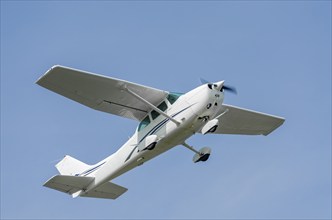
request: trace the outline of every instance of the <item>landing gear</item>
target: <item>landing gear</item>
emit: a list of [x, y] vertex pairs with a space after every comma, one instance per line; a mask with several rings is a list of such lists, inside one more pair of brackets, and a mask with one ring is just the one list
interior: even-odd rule
[[208, 160], [211, 152], [211, 149], [207, 147], [203, 147], [203, 148], [199, 150], [200, 154], [195, 154], [193, 158], [193, 162], [196, 163], [201, 161], [204, 162]]
[[193, 158], [193, 162], [196, 163], [201, 161], [204, 162], [208, 160], [211, 153], [211, 149], [207, 147], [204, 147], [202, 148], [198, 151], [196, 150], [191, 146], [185, 143], [182, 144], [182, 145], [192, 151], [196, 153], [195, 154]]

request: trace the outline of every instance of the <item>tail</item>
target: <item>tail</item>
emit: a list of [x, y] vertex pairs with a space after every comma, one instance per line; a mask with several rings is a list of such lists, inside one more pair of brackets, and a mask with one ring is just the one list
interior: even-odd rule
[[[85, 191], [89, 185], [94, 184], [95, 177], [91, 176], [80, 176], [80, 174], [88, 170], [93, 170], [97, 167], [90, 169], [92, 166], [86, 164], [70, 156], [66, 155], [56, 166], [61, 175], [55, 175], [44, 184], [44, 186], [72, 195], [74, 198], [80, 196], [85, 197], [89, 197], [111, 199], [115, 199], [127, 191], [127, 189], [111, 182], [106, 182], [99, 186], [95, 187], [88, 191]], [[99, 167], [105, 163], [101, 163], [98, 167]]]
[[61, 175], [70, 175], [74, 176], [85, 171], [86, 170], [90, 168], [90, 165], [88, 165], [68, 155], [66, 155], [56, 166], [57, 170], [59, 171]]

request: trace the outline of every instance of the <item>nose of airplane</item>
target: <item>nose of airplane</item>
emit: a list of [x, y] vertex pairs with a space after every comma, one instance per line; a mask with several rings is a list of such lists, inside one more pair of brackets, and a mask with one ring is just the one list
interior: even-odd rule
[[222, 89], [224, 85], [224, 81], [225, 80], [214, 83], [214, 89], [218, 91], [222, 91], [220, 90]]
[[225, 85], [224, 83], [224, 79], [223, 81], [220, 81], [213, 84], [213, 86], [215, 90], [223, 92], [224, 90], [228, 90], [227, 91], [232, 93], [237, 94], [237, 91], [235, 87]]

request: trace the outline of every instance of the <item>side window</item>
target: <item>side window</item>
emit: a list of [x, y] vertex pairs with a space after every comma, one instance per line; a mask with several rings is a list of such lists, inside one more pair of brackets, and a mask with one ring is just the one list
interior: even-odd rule
[[157, 107], [157, 108], [163, 111], [165, 111], [167, 109], [167, 105], [164, 101], [158, 106]]
[[154, 110], [151, 112], [151, 115], [153, 120], [159, 116], [160, 114]]
[[170, 93], [167, 97], [168, 101], [172, 104], [182, 95], [184, 94], [181, 93]]
[[[167, 109], [167, 105], [164, 100], [158, 107], [157, 105], [157, 108], [163, 111], [164, 111]], [[154, 110], [151, 112], [152, 119], [153, 119], [157, 118], [160, 114]]]
[[139, 125], [138, 130], [139, 131], [146, 127], [150, 122], [149, 115], [147, 116], [143, 119]]

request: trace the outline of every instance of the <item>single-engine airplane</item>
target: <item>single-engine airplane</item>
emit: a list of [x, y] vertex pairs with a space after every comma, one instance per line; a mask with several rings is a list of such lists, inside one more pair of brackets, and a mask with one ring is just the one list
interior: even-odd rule
[[195, 153], [192, 162], [203, 162], [209, 159], [211, 149], [207, 147], [198, 150], [186, 143], [187, 139], [196, 133], [207, 134], [226, 134], [267, 135], [284, 123], [284, 118], [258, 112], [223, 103], [225, 91], [237, 93], [235, 88], [225, 85], [223, 81], [212, 83], [207, 82], [200, 86], [184, 94], [168, 92], [126, 81], [57, 65], [47, 71], [36, 83], [41, 86], [91, 108], [97, 110], [131, 119], [137, 120], [139, 124], [133, 136], [116, 152], [94, 165], [88, 165], [68, 155], [55, 165], [60, 174], [54, 176], [47, 181], [44, 186], [69, 194], [74, 198], [79, 196], [111, 199], [115, 199], [127, 191], [127, 189], [111, 182], [116, 177], [138, 166], [178, 145], [182, 145]]

